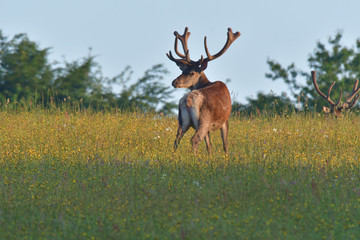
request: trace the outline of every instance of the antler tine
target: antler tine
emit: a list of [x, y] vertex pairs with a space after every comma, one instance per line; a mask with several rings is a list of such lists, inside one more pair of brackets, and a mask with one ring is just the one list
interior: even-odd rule
[[189, 63], [187, 60], [183, 59], [175, 59], [172, 54], [170, 50], [169, 53], [166, 53], [167, 57], [172, 61], [174, 61], [177, 65], [181, 64], [179, 65], [188, 65]]
[[344, 108], [349, 109], [353, 107], [358, 100], [359, 99], [359, 95], [355, 95], [357, 96], [354, 98], [352, 102], [347, 102], [347, 101], [343, 104]]
[[[188, 32], [188, 27], [186, 27], [183, 35], [180, 35], [176, 30], [174, 33], [175, 37], [176, 35], [175, 42], [175, 51], [178, 56], [182, 58], [186, 58], [189, 62], [190, 61], [189, 54], [188, 46], [187, 45], [187, 41], [190, 36], [190, 34], [192, 33]], [[177, 46], [178, 38], [181, 41], [182, 45], [185, 55], [180, 53], [178, 50]]]
[[[175, 62], [178, 65], [191, 65], [195, 63], [191, 60], [190, 60], [188, 47], [187, 45], [187, 41], [190, 35], [190, 32], [188, 32], [188, 28], [186, 27], [183, 35], [181, 35], [176, 31], [174, 32], [175, 38], [174, 48], [175, 52], [181, 59], [175, 59], [170, 51], [166, 54], [170, 60]], [[182, 46], [185, 54], [180, 53], [178, 50], [178, 41], [179, 39], [182, 44]]]
[[207, 38], [205, 35], [204, 42], [205, 49], [207, 56], [206, 60], [209, 61], [213, 60], [219, 57], [224, 53], [226, 52], [226, 51], [233, 42], [241, 35], [239, 32], [233, 33], [231, 28], [228, 28], [227, 36], [227, 40], [224, 46], [219, 52], [214, 55], [211, 55], [208, 50], [207, 45]]
[[[311, 71], [313, 83], [315, 87], [315, 88], [319, 95], [328, 101], [332, 106], [336, 106], [336, 105], [330, 98], [330, 93], [332, 89], [335, 84], [335, 80], [332, 84], [329, 89], [327, 96], [323, 93], [321, 91], [318, 86], [317, 82], [316, 81], [316, 71]], [[339, 104], [341, 100], [340, 98], [337, 104]], [[341, 94], [342, 96], [342, 93]]]
[[359, 88], [357, 87], [359, 82], [359, 81], [360, 80], [356, 79], [353, 89], [353, 90], [350, 96], [346, 101], [346, 102], [350, 102], [359, 92], [360, 90], [360, 86]]
[[[345, 104], [346, 104], [346, 108], [352, 108], [359, 98], [359, 95], [358, 94], [360, 90], [360, 87], [358, 87], [359, 80], [357, 79], [356, 79], [353, 89], [352, 93], [351, 93], [350, 97], [348, 97], [344, 104], [344, 108], [345, 108]], [[355, 96], [355, 98], [352, 102], [352, 100]]]
[[[334, 107], [337, 108], [338, 108], [341, 102], [343, 92], [341, 90], [339, 98], [337, 102]], [[344, 106], [344, 105], [345, 104], [341, 105]], [[330, 94], [330, 91], [329, 92]]]
[[[330, 98], [330, 94], [334, 85], [335, 85], [335, 81], [334, 81], [329, 88], [327, 96], [327, 100], [331, 103], [331, 101], [333, 105], [333, 102]], [[340, 98], [339, 101], [334, 105], [338, 106], [336, 105], [339, 104], [341, 100], [342, 94], [342, 90], [340, 94]]]

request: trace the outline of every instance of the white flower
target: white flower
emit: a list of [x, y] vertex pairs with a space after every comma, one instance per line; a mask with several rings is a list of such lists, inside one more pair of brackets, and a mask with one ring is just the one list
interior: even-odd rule
[[198, 187], [200, 185], [198, 181], [193, 181], [193, 184]]

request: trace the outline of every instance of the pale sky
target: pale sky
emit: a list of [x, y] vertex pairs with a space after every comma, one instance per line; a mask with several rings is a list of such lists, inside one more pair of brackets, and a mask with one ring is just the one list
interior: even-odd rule
[[[58, 1], [42, 0], [0, 0], [0, 28], [7, 37], [19, 33], [25, 33], [42, 48], [52, 47], [50, 60], [61, 60], [65, 57], [67, 61], [77, 60], [88, 55], [88, 49], [92, 47], [92, 54], [97, 56], [96, 61], [101, 65], [104, 76], [112, 77], [118, 74], [129, 64], [134, 71], [134, 81], [155, 64], [162, 63], [171, 72], [163, 82], [171, 86], [171, 81], [181, 73], [174, 63], [169, 60], [165, 54], [174, 48], [174, 30], [182, 34], [187, 25], [191, 34], [188, 43], [191, 57], [196, 60], [205, 54], [203, 40], [206, 35], [210, 54], [219, 51], [226, 41], [227, 28], [231, 27], [234, 31], [238, 31], [242, 34], [220, 58], [210, 62], [205, 72], [210, 81], [231, 79], [229, 89], [239, 102], [245, 103], [245, 97], [255, 96], [260, 91], [267, 93], [271, 91], [279, 95], [284, 91], [288, 91], [287, 86], [279, 80], [275, 82], [265, 78], [265, 73], [270, 71], [265, 61], [269, 58], [276, 59], [285, 67], [294, 61], [298, 68], [311, 71], [307, 64], [307, 59], [319, 40], [324, 43], [340, 29], [343, 33], [343, 44], [350, 47], [355, 45], [356, 39], [360, 37], [359, 13], [360, 0], [304, 0], [300, 1], [282, 0], [255, 0], [249, 1], [233, 0], [229, 1], [199, 0], [174, 1], [170, 0], [131, 0], [127, 1], [105, 0], [100, 1], [90, 0], [62, 0]], [[176, 102], [185, 91], [177, 89], [174, 95]]]

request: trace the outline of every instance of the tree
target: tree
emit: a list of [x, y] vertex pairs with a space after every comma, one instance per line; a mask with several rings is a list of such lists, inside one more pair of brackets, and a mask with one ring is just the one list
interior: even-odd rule
[[[268, 59], [267, 62], [270, 68], [271, 72], [266, 74], [265, 76], [273, 81], [281, 79], [287, 84], [294, 98], [299, 100], [305, 107], [313, 108], [316, 106], [317, 110], [320, 111], [321, 107], [328, 104], [327, 102], [317, 94], [313, 85], [310, 71], [314, 69], [317, 73], [317, 80], [319, 87], [323, 92], [327, 92], [332, 82], [336, 81], [336, 85], [331, 93], [331, 98], [337, 101], [340, 95], [340, 90], [343, 90], [345, 96], [351, 92], [356, 78], [359, 78], [360, 74], [360, 39], [356, 40], [355, 47], [350, 47], [342, 46], [341, 44], [342, 32], [337, 32], [334, 37], [330, 37], [328, 40], [328, 46], [320, 42], [318, 42], [312, 54], [309, 55], [308, 61], [310, 70], [305, 71], [300, 69], [297, 69], [294, 63], [285, 68], [281, 66], [277, 61]], [[302, 86], [299, 82], [299, 77], [305, 78], [306, 84]]]
[[34, 42], [29, 40], [25, 33], [16, 35], [10, 40], [2, 34], [0, 29], [0, 92], [3, 96], [10, 97], [16, 100], [21, 98], [25, 98], [27, 99], [35, 93], [35, 91], [45, 91], [50, 87], [53, 76], [52, 70], [47, 58], [49, 53], [49, 48], [40, 49], [38, 45]]
[[[34, 99], [36, 93], [44, 97], [35, 100], [47, 106], [50, 99], [54, 99], [56, 104], [65, 100], [81, 101], [85, 107], [91, 105], [106, 107], [118, 107], [122, 109], [146, 111], [161, 111], [165, 113], [171, 112], [171, 110], [177, 106], [169, 99], [172, 99], [170, 87], [165, 86], [161, 81], [168, 72], [162, 65], [156, 65], [145, 72], [144, 76], [134, 83], [127, 86], [131, 81], [131, 69], [127, 68], [120, 74], [112, 78], [104, 77], [99, 64], [95, 61], [95, 57], [89, 52], [88, 56], [78, 60], [70, 62], [64, 61], [64, 64], [54, 63], [49, 63], [48, 58], [50, 48], [40, 48], [38, 44], [29, 40], [26, 34], [20, 34], [16, 35], [10, 40], [0, 32], [0, 94], [13, 101]], [[112, 91], [112, 86], [119, 83], [122, 87], [122, 92], [118, 95]], [[5, 99], [0, 97], [0, 101]]]
[[173, 102], [169, 100], [173, 98], [172, 97], [173, 90], [169, 89], [169, 87], [165, 86], [161, 81], [168, 72], [162, 64], [154, 65], [151, 69], [145, 71], [144, 76], [139, 79], [134, 83], [129, 86], [126, 85], [131, 79], [132, 73], [133, 73], [130, 67], [125, 68], [125, 70], [115, 78], [111, 81], [119, 84], [122, 86], [122, 90], [117, 100], [117, 104], [121, 109], [126, 110], [135, 110], [135, 109], [143, 111], [158, 111], [162, 112], [167, 113], [171, 112], [177, 105]]
[[289, 98], [284, 93], [280, 96], [276, 96], [274, 93], [266, 94], [259, 92], [256, 97], [256, 99], [246, 98], [248, 104], [244, 105], [236, 101], [233, 102], [232, 107], [232, 112], [235, 113], [239, 112], [243, 114], [249, 115], [249, 114], [257, 112], [262, 113], [271, 113], [282, 114], [290, 110], [293, 111], [294, 107]]
[[101, 68], [95, 60], [95, 57], [90, 54], [81, 60], [77, 60], [72, 62], [65, 62], [63, 67], [54, 68], [55, 78], [51, 87], [54, 91], [57, 98], [60, 100], [67, 98], [78, 100], [82, 100], [87, 107], [92, 102], [98, 102], [100, 99], [105, 105], [109, 106], [115, 102], [115, 95], [111, 92], [111, 88], [107, 86], [107, 85], [110, 80], [102, 75]]
[[65, 67], [56, 69], [57, 77], [54, 82], [52, 86], [56, 90], [57, 94], [60, 98], [60, 99], [71, 95], [79, 99], [82, 98], [86, 98], [89, 93], [91, 84], [91, 71], [94, 64], [93, 57], [90, 57], [83, 59], [83, 62], [75, 61], [71, 63], [65, 63]]

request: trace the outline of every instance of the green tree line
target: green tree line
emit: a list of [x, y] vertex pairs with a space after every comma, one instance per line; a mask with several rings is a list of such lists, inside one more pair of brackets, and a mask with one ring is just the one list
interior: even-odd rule
[[[116, 107], [123, 110], [152, 111], [160, 111], [166, 113], [172, 112], [177, 106], [172, 96], [173, 90], [169, 84], [162, 83], [162, 79], [169, 73], [162, 64], [154, 65], [137, 80], [132, 79], [132, 69], [128, 66], [116, 76], [112, 77], [103, 76], [101, 69], [95, 58], [91, 53], [81, 59], [70, 62], [65, 61], [52, 63], [48, 60], [51, 48], [42, 48], [35, 42], [30, 40], [26, 34], [18, 34], [10, 38], [4, 35], [0, 29], [0, 103], [10, 101], [14, 102], [29, 101], [47, 106], [67, 101], [77, 102], [86, 107], [95, 105], [105, 107]], [[329, 37], [327, 44], [318, 42], [315, 48], [308, 58], [309, 70], [298, 69], [294, 63], [284, 67], [274, 59], [268, 59], [269, 72], [264, 76], [273, 81], [281, 80], [288, 85], [290, 93], [278, 95], [259, 92], [255, 98], [248, 97], [246, 104], [233, 101], [233, 112], [251, 113], [269, 111], [279, 114], [285, 111], [292, 112], [306, 110], [321, 111], [322, 106], [328, 105], [326, 101], [317, 94], [312, 83], [310, 71], [316, 69], [318, 86], [326, 93], [334, 80], [336, 84], [331, 93], [331, 98], [337, 101], [342, 90], [345, 97], [352, 89], [354, 82], [360, 75], [360, 39], [356, 40], [354, 46], [348, 47], [341, 44], [342, 32], [337, 32], [334, 37]], [[112, 90], [117, 84], [121, 90], [118, 94]]]
[[[0, 102], [9, 102], [32, 101], [46, 106], [59, 103], [66, 101], [81, 102], [82, 106], [87, 107], [94, 105], [100, 105], [103, 107], [115, 107], [125, 110], [156, 111], [169, 112], [177, 106], [172, 100], [172, 89], [160, 82], [168, 72], [162, 64], [155, 65], [145, 72], [143, 76], [135, 81], [132, 79], [132, 71], [130, 67], [126, 67], [121, 73], [114, 77], [104, 77], [102, 73], [101, 68], [91, 53], [82, 59], [71, 62], [49, 62], [50, 48], [42, 48], [35, 42], [30, 40], [26, 34], [18, 34], [11, 38], [9, 38], [0, 31]], [[121, 86], [121, 93], [114, 93], [113, 88], [116, 85]]]
[[280, 95], [259, 93], [255, 99], [247, 98], [248, 104], [242, 104], [235, 102], [233, 105], [233, 111], [254, 112], [255, 110], [262, 111], [272, 111], [279, 113], [290, 110], [293, 111], [307, 111], [307, 110], [320, 112], [323, 106], [328, 106], [328, 102], [317, 94], [312, 82], [311, 73], [314, 69], [317, 73], [317, 82], [322, 92], [327, 94], [331, 84], [335, 81], [336, 83], [331, 93], [331, 100], [338, 101], [341, 91], [343, 91], [343, 102], [349, 93], [351, 93], [355, 82], [360, 76], [360, 39], [356, 40], [354, 46], [350, 47], [344, 46], [341, 42], [343, 34], [339, 31], [333, 36], [329, 37], [327, 43], [317, 42], [314, 50], [309, 55], [307, 60], [308, 66], [307, 70], [297, 68], [295, 63], [291, 63], [286, 68], [274, 59], [268, 59], [267, 61], [270, 71], [264, 76], [273, 81], [281, 80], [288, 86], [290, 93]]

